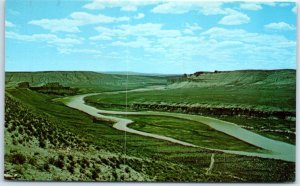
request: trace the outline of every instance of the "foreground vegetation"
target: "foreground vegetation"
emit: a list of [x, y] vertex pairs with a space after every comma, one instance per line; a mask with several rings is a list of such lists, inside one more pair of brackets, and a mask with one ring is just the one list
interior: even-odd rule
[[[30, 180], [58, 180], [69, 181], [74, 180], [123, 181], [151, 181], [150, 177], [142, 173], [143, 171], [136, 172], [129, 164], [139, 164], [148, 160], [127, 156], [123, 156], [119, 153], [112, 153], [104, 150], [94, 145], [89, 143], [75, 135], [56, 126], [58, 123], [52, 123], [46, 115], [33, 114], [32, 110], [24, 106], [13, 98], [7, 95], [5, 100], [6, 106], [5, 146], [5, 175], [6, 179]], [[130, 162], [125, 165], [125, 161]]]

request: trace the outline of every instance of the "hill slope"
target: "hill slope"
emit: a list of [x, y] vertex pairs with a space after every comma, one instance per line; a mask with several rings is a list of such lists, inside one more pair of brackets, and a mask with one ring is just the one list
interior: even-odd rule
[[12, 87], [16, 86], [20, 82], [29, 82], [31, 86], [40, 86], [46, 83], [53, 82], [58, 82], [64, 86], [78, 87], [84, 92], [95, 91], [99, 91], [122, 90], [127, 88], [130, 89], [136, 88], [153, 85], [166, 84], [166, 79], [161, 77], [145, 76], [141, 76], [131, 75], [127, 77], [126, 75], [103, 74], [101, 73], [85, 71], [47, 71], [43, 72], [6, 72], [6, 87]]
[[199, 87], [220, 86], [239, 86], [246, 85], [244, 86], [255, 85], [281, 86], [288, 85], [294, 85], [295, 87], [296, 81], [296, 70], [242, 70], [240, 71], [231, 71], [209, 72], [197, 72], [181, 79], [181, 81], [175, 82], [168, 87], [171, 88], [186, 88]]
[[82, 138], [58, 127], [58, 123], [53, 122], [50, 118], [45, 115], [40, 115], [29, 107], [10, 96], [6, 93], [5, 102], [6, 106], [5, 113], [6, 118], [5, 129], [5, 179], [12, 180], [23, 180], [62, 181], [149, 181], [153, 180], [147, 173], [140, 171], [135, 171], [131, 166], [123, 164], [123, 161], [143, 162], [148, 160], [128, 156], [123, 158], [120, 154], [107, 151], [98, 146], [88, 143]]

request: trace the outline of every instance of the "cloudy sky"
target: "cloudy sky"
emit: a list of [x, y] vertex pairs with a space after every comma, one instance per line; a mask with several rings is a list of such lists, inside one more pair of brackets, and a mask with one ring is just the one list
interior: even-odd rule
[[296, 3], [239, 3], [235, 2], [219, 3], [206, 3], [197, 1], [143, 0], [139, 1], [127, 0], [51, 0], [46, 1], [34, 0], [6, 0], [6, 42], [6, 71], [73, 70], [110, 71], [130, 71], [152, 73], [190, 73], [203, 70], [267, 69], [296, 68]]

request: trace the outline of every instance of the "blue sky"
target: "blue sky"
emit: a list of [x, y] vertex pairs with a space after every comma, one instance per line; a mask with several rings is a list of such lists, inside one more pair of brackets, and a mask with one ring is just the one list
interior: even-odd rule
[[196, 71], [203, 71], [249, 69], [269, 69], [296, 68], [296, 4], [292, 2], [254, 3], [246, 2], [212, 2], [188, 1], [154, 0], [135, 1], [131, 0], [73, 0], [42, 0], [6, 0], [6, 27], [5, 39], [6, 71], [77, 70], [102, 71], [131, 71], [149, 73], [192, 73]]

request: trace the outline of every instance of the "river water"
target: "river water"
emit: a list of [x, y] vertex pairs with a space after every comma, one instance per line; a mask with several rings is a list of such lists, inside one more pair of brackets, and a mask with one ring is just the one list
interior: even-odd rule
[[[267, 158], [278, 159], [293, 162], [295, 162], [295, 146], [290, 144], [268, 138], [245, 129], [233, 123], [228, 122], [214, 118], [195, 115], [183, 114], [179, 113], [161, 112], [150, 111], [142, 112], [127, 112], [113, 111], [101, 110], [94, 107], [88, 105], [84, 103], [84, 98], [88, 96], [97, 95], [102, 93], [95, 93], [91, 94], [87, 94], [68, 97], [59, 99], [68, 106], [86, 113], [92, 116], [108, 120], [115, 122], [113, 126], [115, 129], [144, 136], [151, 137], [187, 146], [198, 148], [202, 148], [206, 149], [219, 151], [227, 153], [234, 154]], [[128, 119], [120, 118], [113, 116], [106, 116], [102, 114], [134, 115], [146, 115], [174, 117], [184, 119], [200, 122], [207, 125], [216, 130], [224, 133], [243, 141], [258, 147], [268, 150], [268, 153], [247, 152], [243, 151], [235, 151], [220, 149], [216, 149], [199, 146], [189, 143], [172, 138], [161, 135], [144, 132], [129, 128], [128, 125], [134, 122]], [[130, 92], [139, 91], [143, 91], [146, 89], [137, 89]], [[112, 92], [115, 93], [120, 93], [125, 91], [121, 91], [119, 92]]]

